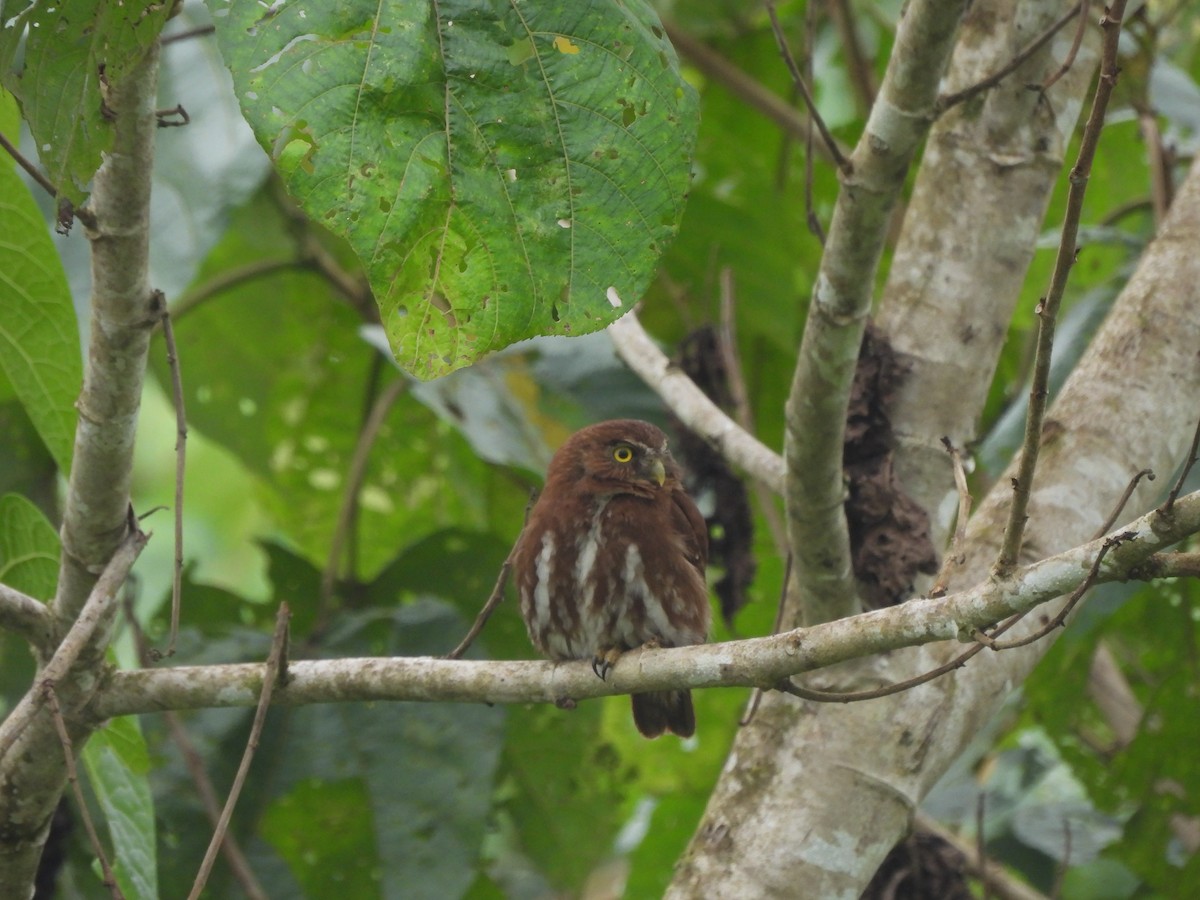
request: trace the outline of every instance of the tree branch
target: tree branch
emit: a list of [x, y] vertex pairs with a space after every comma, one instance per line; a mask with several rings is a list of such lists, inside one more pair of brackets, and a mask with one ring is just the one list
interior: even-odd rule
[[3, 584], [0, 584], [0, 628], [10, 630], [30, 643], [34, 649], [43, 655], [47, 655], [53, 651], [56, 640], [57, 627], [55, 618], [46, 605], [34, 598]]
[[896, 39], [896, 47], [864, 133], [851, 157], [853, 175], [844, 176], [812, 297], [786, 411], [787, 502], [791, 545], [804, 608], [798, 618], [809, 624], [852, 614], [858, 607], [843, 505], [842, 448], [848, 400], [890, 214], [897, 203], [907, 171], [930, 125], [940, 79], [948, 61], [965, 0], [915, 0], [907, 6]]
[[[1073, 68], [1055, 90], [1053, 104], [1044, 104], [1023, 83], [1040, 81], [1067, 51], [1065, 34], [1027, 62], [1010, 79], [980, 98], [977, 113], [962, 107], [939, 118], [928, 138], [876, 320], [907, 371], [890, 412], [897, 441], [896, 472], [907, 493], [929, 512], [934, 546], [944, 546], [954, 508], [952, 466], [941, 441], [948, 436], [956, 447], [970, 447], [977, 439], [978, 420], [1036, 244], [1048, 203], [1095, 68], [1099, 32], [1092, 28]], [[1006, 0], [977, 0], [965, 23], [946, 84], [950, 90], [976, 81], [1005, 63], [1030, 33], [1037, 34], [1062, 13], [1063, 0], [1015, 5]], [[947, 197], [970, 197], [970, 203], [945, 202]]]
[[1048, 403], [1048, 388], [1052, 349], [1058, 313], [1077, 250], [1077, 237], [1086, 187], [1105, 120], [1106, 110], [1119, 73], [1118, 48], [1125, 0], [1115, 0], [1101, 19], [1103, 42], [1101, 68], [1090, 113], [1080, 143], [1077, 160], [1070, 173], [1068, 194], [1059, 246], [1048, 292], [1038, 307], [1038, 328], [1033, 377], [1026, 417], [1025, 434], [1016, 475], [1012, 483], [1012, 501], [1003, 539], [995, 565], [998, 574], [1006, 574], [1016, 563], [1023, 538], [1033, 481], [1042, 440], [1044, 419]]
[[[427, 657], [296, 661], [289, 666], [289, 683], [277, 691], [273, 702], [286, 705], [349, 701], [433, 701], [501, 703], [556, 702], [564, 698], [579, 700], [616, 694], [686, 688], [773, 686], [783, 678], [869, 655], [941, 641], [957, 641], [962, 634], [1029, 610], [1079, 587], [1108, 540], [1101, 538], [1035, 563], [1003, 581], [987, 579], [969, 589], [937, 599], [922, 599], [772, 636], [682, 648], [633, 651], [624, 654], [603, 680], [596, 678], [588, 661], [561, 663], [538, 661], [466, 661]], [[262, 664], [252, 663], [115, 672], [93, 699], [86, 714], [98, 721], [120, 715], [210, 707], [253, 706], [258, 702], [266, 669]], [[1121, 529], [1132, 536], [1107, 552], [1093, 580], [1103, 582], [1136, 577], [1146, 559], [1200, 529], [1200, 491], [1179, 500], [1171, 517], [1154, 510]]]
[[[766, 695], [753, 722], [737, 734], [731, 752], [739, 764], [724, 768], [666, 896], [673, 899], [706, 896], [790, 897], [800, 883], [811, 896], [857, 896], [888, 851], [909, 828], [914, 810], [954, 760], [958, 760], [1010, 692], [1021, 683], [1053, 643], [1054, 635], [1028, 648], [980, 654], [964, 669], [903, 694], [868, 703], [799, 706], [793, 698], [773, 692]], [[1200, 163], [1195, 162], [1159, 232], [1050, 410], [1055, 432], [1045, 448], [1022, 560], [1053, 553], [1090, 537], [1134, 472], [1144, 467], [1172, 470], [1187, 453], [1200, 385], [1200, 323], [1193, 311], [1194, 285], [1200, 281], [1200, 256], [1194, 252], [1200, 229]], [[952, 578], [951, 591], [987, 578], [1009, 498], [1006, 482], [981, 501], [967, 530], [967, 565]], [[890, 653], [854, 667], [857, 679], [899, 681], [946, 661], [959, 650], [951, 643]], [[795, 835], [856, 835], [853, 853], [817, 854]], [[978, 303], [973, 286], [958, 284], [959, 305], [947, 323], [971, 324], [968, 307]], [[944, 242], [928, 246], [927, 268], [956, 251]], [[1144, 481], [1130, 502], [1143, 511], [1155, 500]], [[1017, 628], [1037, 628], [1040, 610]]]
[[687, 375], [674, 367], [641, 326], [635, 312], [631, 312], [609, 326], [607, 330], [618, 353], [628, 366], [660, 396], [675, 415], [690, 429], [707, 440], [732, 464], [742, 469], [776, 493], [782, 495], [784, 487], [784, 468], [782, 458], [744, 430], [704, 394]]
[[[62, 547], [57, 593], [50, 610], [64, 623], [77, 620], [105, 567], [127, 535], [132, 456], [150, 336], [158, 320], [147, 281], [150, 185], [154, 142], [158, 52], [155, 45], [119, 79], [108, 84], [104, 99], [112, 115], [113, 143], [94, 179], [88, 214], [80, 214], [92, 246], [92, 313], [85, 379], [77, 405], [79, 416], [61, 531]], [[1, 897], [28, 896], [47, 833], [47, 826], [67, 780], [57, 732], [45, 711], [17, 734], [0, 772], [0, 890]], [[103, 661], [111, 618], [99, 617], [90, 640], [84, 642], [67, 676], [56, 681], [55, 694], [64, 711], [73, 744], [80, 748], [90, 732], [76, 721], [74, 712], [96, 685], [96, 673]]]
[[133, 451], [150, 338], [160, 319], [148, 281], [149, 207], [155, 131], [155, 105], [158, 57], [156, 46], [141, 64], [109, 89], [107, 103], [113, 114], [114, 145], [94, 179], [86, 231], [92, 250], [92, 284], [90, 343], [82, 392], [77, 403], [79, 417], [61, 532], [63, 548], [54, 612], [67, 621], [75, 619], [98, 575], [126, 533]]
[[[768, 89], [708, 46], [669, 21], [663, 21], [664, 28], [675, 49], [693, 65], [708, 77], [720, 84], [736, 97], [777, 124], [784, 133], [796, 139], [804, 140], [809, 126], [808, 118], [782, 98]], [[814, 150], [828, 161], [832, 161], [828, 148], [818, 143]]]

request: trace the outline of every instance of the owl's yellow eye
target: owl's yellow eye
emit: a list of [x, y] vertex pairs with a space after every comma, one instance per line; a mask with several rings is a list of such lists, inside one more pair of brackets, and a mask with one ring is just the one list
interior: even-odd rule
[[633, 457], [633, 452], [631, 448], [624, 445], [620, 445], [613, 450], [613, 458], [616, 462], [624, 464], [630, 462]]

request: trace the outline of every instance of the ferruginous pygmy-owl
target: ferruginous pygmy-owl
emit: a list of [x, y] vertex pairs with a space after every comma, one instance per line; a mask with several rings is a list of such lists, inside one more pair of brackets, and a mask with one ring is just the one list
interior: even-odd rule
[[[705, 578], [708, 542], [705, 520], [681, 485], [678, 467], [668, 452], [666, 435], [654, 425], [636, 420], [613, 420], [586, 427], [575, 434], [555, 453], [548, 470], [545, 487], [534, 506], [513, 555], [513, 571], [529, 636], [539, 651], [554, 660], [592, 659], [594, 669], [602, 679], [621, 652], [649, 643], [668, 648], [705, 642], [711, 617]], [[635, 726], [648, 738], [669, 731], [684, 737], [694, 734], [695, 718], [689, 691], [662, 691], [631, 695]]]

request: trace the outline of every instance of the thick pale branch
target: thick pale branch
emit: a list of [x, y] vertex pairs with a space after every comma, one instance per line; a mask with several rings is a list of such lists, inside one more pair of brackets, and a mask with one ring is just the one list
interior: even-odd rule
[[158, 53], [156, 45], [139, 66], [110, 88], [105, 99], [113, 115], [114, 145], [95, 177], [86, 220], [92, 255], [92, 291], [89, 348], [83, 388], [76, 405], [79, 415], [61, 533], [63, 549], [54, 612], [65, 620], [74, 620], [100, 572], [125, 535], [136, 429], [150, 337], [161, 318], [148, 282], [150, 177], [156, 128], [155, 105]]
[[44, 653], [52, 652], [57, 631], [54, 616], [45, 605], [34, 598], [0, 583], [0, 628], [11, 631], [25, 639], [36, 649]]
[[[296, 704], [358, 700], [485, 702], [493, 703], [552, 702], [652, 690], [728, 686], [773, 686], [782, 678], [868, 655], [939, 641], [956, 640], [963, 634], [1033, 608], [1076, 588], [1086, 577], [1104, 542], [1101, 538], [1036, 563], [1003, 580], [987, 580], [972, 588], [941, 598], [920, 600], [767, 637], [683, 648], [631, 652], [622, 657], [603, 682], [595, 676], [588, 662], [558, 663], [535, 661], [474, 662], [425, 657], [295, 661], [289, 666], [289, 683], [277, 691], [275, 703]], [[258, 663], [117, 672], [97, 694], [87, 712], [97, 719], [172, 709], [256, 705], [266, 668]], [[1199, 491], [1179, 501], [1171, 518], [1151, 512], [1120, 530], [1131, 536], [1105, 557], [1096, 581], [1122, 580], [1133, 576], [1150, 556], [1200, 529], [1200, 495]]]
[[[1024, 86], [1042, 81], [1068, 53], [1071, 36], [1066, 33], [973, 103], [976, 108], [960, 107], [939, 118], [928, 139], [876, 320], [907, 371], [890, 413], [897, 441], [896, 471], [907, 493], [929, 512], [935, 546], [942, 546], [956, 507], [951, 462], [941, 443], [947, 435], [955, 446], [969, 447], [976, 441], [979, 418], [1043, 222], [1046, 207], [1097, 63], [1098, 28], [1089, 30], [1072, 69], [1044, 98]], [[976, 0], [965, 20], [945, 88], [958, 92], [1004, 66], [1032, 35], [1043, 32], [1067, 7], [1066, 0], [1014, 3], [1009, 0]], [[947, 198], [970, 198], [969, 202], [947, 202]]]
[[787, 502], [791, 546], [804, 605], [802, 620], [809, 624], [852, 614], [858, 607], [843, 505], [842, 446], [849, 395], [890, 215], [898, 201], [908, 169], [931, 123], [941, 77], [951, 54], [954, 37], [965, 6], [964, 0], [915, 0], [909, 3], [901, 20], [891, 61], [865, 130], [850, 160], [854, 171], [843, 180], [814, 289], [786, 411]]
[[[147, 281], [150, 185], [154, 143], [158, 53], [156, 45], [121, 78], [107, 85], [104, 100], [112, 116], [113, 144], [94, 180], [88, 211], [79, 211], [92, 246], [92, 313], [84, 387], [77, 403], [79, 415], [61, 533], [62, 553], [57, 591], [51, 610], [64, 624], [76, 621], [103, 570], [127, 534], [133, 447], [150, 336], [158, 320]], [[16, 736], [0, 773], [0, 897], [28, 897], [52, 815], [67, 779], [59, 736], [49, 715], [42, 711]], [[108, 637], [108, 618], [100, 617], [67, 676], [57, 681], [54, 692], [65, 713], [72, 743], [78, 748], [89, 734], [72, 715], [94, 687]]]
[[608, 332], [618, 353], [630, 368], [661, 396], [673, 413], [693, 431], [707, 440], [727, 459], [778, 494], [783, 494], [784, 470], [782, 458], [747, 432], [710, 400], [686, 374], [674, 367], [641, 326], [635, 313], [631, 312], [609, 326]]

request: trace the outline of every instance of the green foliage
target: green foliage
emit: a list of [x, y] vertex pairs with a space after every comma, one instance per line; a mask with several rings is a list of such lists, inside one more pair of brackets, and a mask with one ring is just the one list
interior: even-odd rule
[[458, 368], [520, 339], [546, 333], [581, 334], [605, 327], [640, 298], [682, 214], [695, 121], [695, 93], [680, 80], [672, 48], [644, 0], [572, 2], [524, 7], [459, 0], [289, 4], [270, 8], [245, 0], [218, 11], [218, 35], [248, 119], [307, 214], [351, 242], [367, 271], [394, 354], [405, 368], [425, 378]]
[[[0, 497], [0, 582], [38, 599], [49, 599], [54, 595], [58, 574], [59, 539], [57, 533], [38, 508], [22, 496], [8, 493]], [[32, 656], [20, 638], [3, 630], [0, 636], [0, 708], [6, 714], [27, 690], [35, 672]]]
[[11, 164], [0, 163], [0, 280], [5, 300], [0, 305], [0, 363], [19, 402], [62, 471], [69, 471], [77, 416], [73, 404], [83, 382], [77, 323], [61, 262], [44, 224], [43, 217]]
[[159, 897], [154, 804], [148, 780], [149, 763], [146, 745], [136, 719], [126, 717], [110, 722], [91, 737], [80, 756], [111, 836], [115, 874], [124, 896], [130, 900], [155, 900]]
[[[112, 125], [107, 117], [105, 103], [107, 86], [121, 79], [158, 39], [174, 4], [155, 0], [128, 0], [119, 4], [98, 0], [80, 0], [68, 4], [46, 0], [34, 0], [0, 31], [0, 75], [6, 88], [20, 99], [24, 116], [39, 147], [43, 168], [60, 196], [77, 205], [85, 198], [90, 182], [112, 140]], [[28, 30], [21, 69], [10, 69], [26, 26]]]
[[53, 596], [58, 574], [59, 538], [53, 527], [35, 506], [19, 495], [9, 494], [0, 497], [0, 582], [36, 598], [48, 600]]
[[[505, 711], [496, 707], [416, 704], [332, 704], [273, 711], [268, 718], [234, 826], [256, 874], [271, 875], [270, 890], [291, 896], [416, 897], [459, 897], [474, 879], [502, 741]], [[454, 646], [467, 622], [439, 601], [425, 600], [396, 609], [344, 613], [307, 653], [326, 657], [433, 655]], [[211, 831], [200, 812], [191, 781], [167, 735], [155, 724], [152, 746], [166, 762], [154, 774], [160, 814], [165, 820], [163, 890], [169, 897], [185, 893]], [[237, 624], [236, 597], [224, 594], [224, 622], [213, 616], [200, 632], [193, 627], [181, 642], [181, 657], [192, 662], [265, 653], [263, 630]], [[228, 783], [245, 742], [251, 711], [200, 711], [186, 723], [194, 742], [213, 758], [217, 785]], [[211, 885], [213, 896], [228, 896], [234, 882], [220, 869]]]
[[[278, 3], [213, 3], [220, 45], [244, 109], [299, 212], [275, 182], [257, 190], [266, 159], [238, 153], [214, 176], [202, 166], [227, 146], [223, 131], [164, 130], [158, 156], [179, 214], [156, 218], [157, 285], [198, 272], [188, 295], [172, 296], [190, 432], [183, 629], [175, 664], [262, 660], [278, 602], [292, 605], [292, 658], [443, 654], [457, 642], [491, 589], [550, 453], [569, 432], [591, 420], [628, 414], [665, 421], [660, 402], [617, 361], [604, 335], [568, 341], [557, 336], [596, 330], [645, 295], [644, 322], [671, 345], [693, 325], [719, 321], [720, 270], [733, 272], [732, 318], [756, 431], [770, 446], [782, 446], [783, 403], [821, 247], [805, 228], [804, 149], [715, 78], [677, 60], [643, 1]], [[645, 742], [632, 729], [626, 697], [581, 703], [577, 709], [379, 703], [272, 710], [231, 830], [269, 896], [492, 898], [580, 892], [597, 871], [627, 871], [625, 897], [661, 897], [724, 762], [747, 692], [697, 691], [698, 738]], [[1170, 818], [1197, 815], [1196, 598], [1190, 588], [1162, 587], [1097, 593], [986, 740], [984, 765], [957, 774], [947, 817], [971, 824], [977, 792], [986, 789], [988, 850], [1048, 891], [1063, 854], [1062, 820], [1074, 823], [1064, 898], [1168, 896], [1200, 875], [1178, 857]], [[52, 524], [56, 465], [69, 466], [79, 373], [76, 325], [59, 264], [25, 189], [6, 163], [0, 166], [0, 272], [10, 288], [0, 306], [0, 489], [26, 495], [0, 497], [0, 580], [42, 599], [53, 594], [59, 548]], [[16, 24], [0, 32], [0, 61], [53, 180], [78, 200], [110, 139], [95, 68], [103, 59], [110, 81], [135, 59], [163, 12], [152, 4], [6, 5], [4, 21], [35, 22], [21, 57]], [[145, 716], [148, 754], [135, 721], [112, 722], [87, 745], [83, 758], [127, 896], [185, 896], [212, 830], [176, 739], [160, 716]], [[1079, 257], [1056, 347], [1056, 375], [1066, 375], [1153, 231], [1152, 213], [1122, 208], [1148, 195], [1144, 140], [1127, 108], [1115, 112], [1092, 177]], [[1056, 196], [983, 420], [990, 437], [977, 454], [987, 475], [1007, 460], [1020, 422], [1034, 305], [1047, 284], [1062, 196]], [[792, 91], [762, 11], [726, 0], [672, 3], [675, 20], [780, 97]], [[1124, 72], [1185, 153], [1195, 146], [1195, 84], [1200, 52], [1183, 40], [1165, 62]], [[1134, 741], [1119, 748], [1087, 693], [1088, 666], [1100, 639], [1113, 646], [1147, 714]], [[204, 710], [182, 717], [190, 741], [222, 797], [246, 745], [250, 710]], [[854, 141], [864, 123], [835, 27], [819, 20], [814, 38], [818, 103], [843, 140]], [[173, 416], [147, 403], [135, 476], [137, 511], [171, 500]], [[762, 516], [755, 518], [759, 572], [739, 634], [769, 631], [784, 570]], [[139, 569], [138, 614], [155, 642], [166, 632], [158, 589], [170, 576], [164, 515]], [[533, 656], [510, 591], [471, 652], [477, 659]], [[856, 4], [858, 33], [879, 76], [900, 3]], [[194, 117], [235, 98], [197, 102], [184, 44], [168, 45], [163, 106], [184, 100]], [[34, 678], [29, 652], [8, 634], [1, 645], [4, 699], [11, 704]], [[380, 345], [420, 376], [437, 374], [532, 334], [550, 334], [423, 384], [395, 371]], [[92, 897], [91, 851], [79, 835], [64, 883]], [[812, 186], [814, 216], [827, 223], [839, 184], [819, 162]], [[361, 441], [368, 456], [348, 527], [341, 519], [350, 464]], [[404, 388], [374, 435], [363, 435], [372, 405], [401, 378]], [[240, 896], [235, 877], [219, 862], [207, 896]], [[356, 306], [359, 279], [372, 285], [383, 328]], [[800, 36], [805, 4], [782, 4], [785, 31]], [[345, 541], [330, 594], [322, 586], [335, 536]], [[235, 559], [227, 535], [248, 531], [259, 539]], [[170, 388], [160, 341], [151, 361], [158, 387]], [[17, 131], [11, 103], [0, 99], [0, 131]]]

